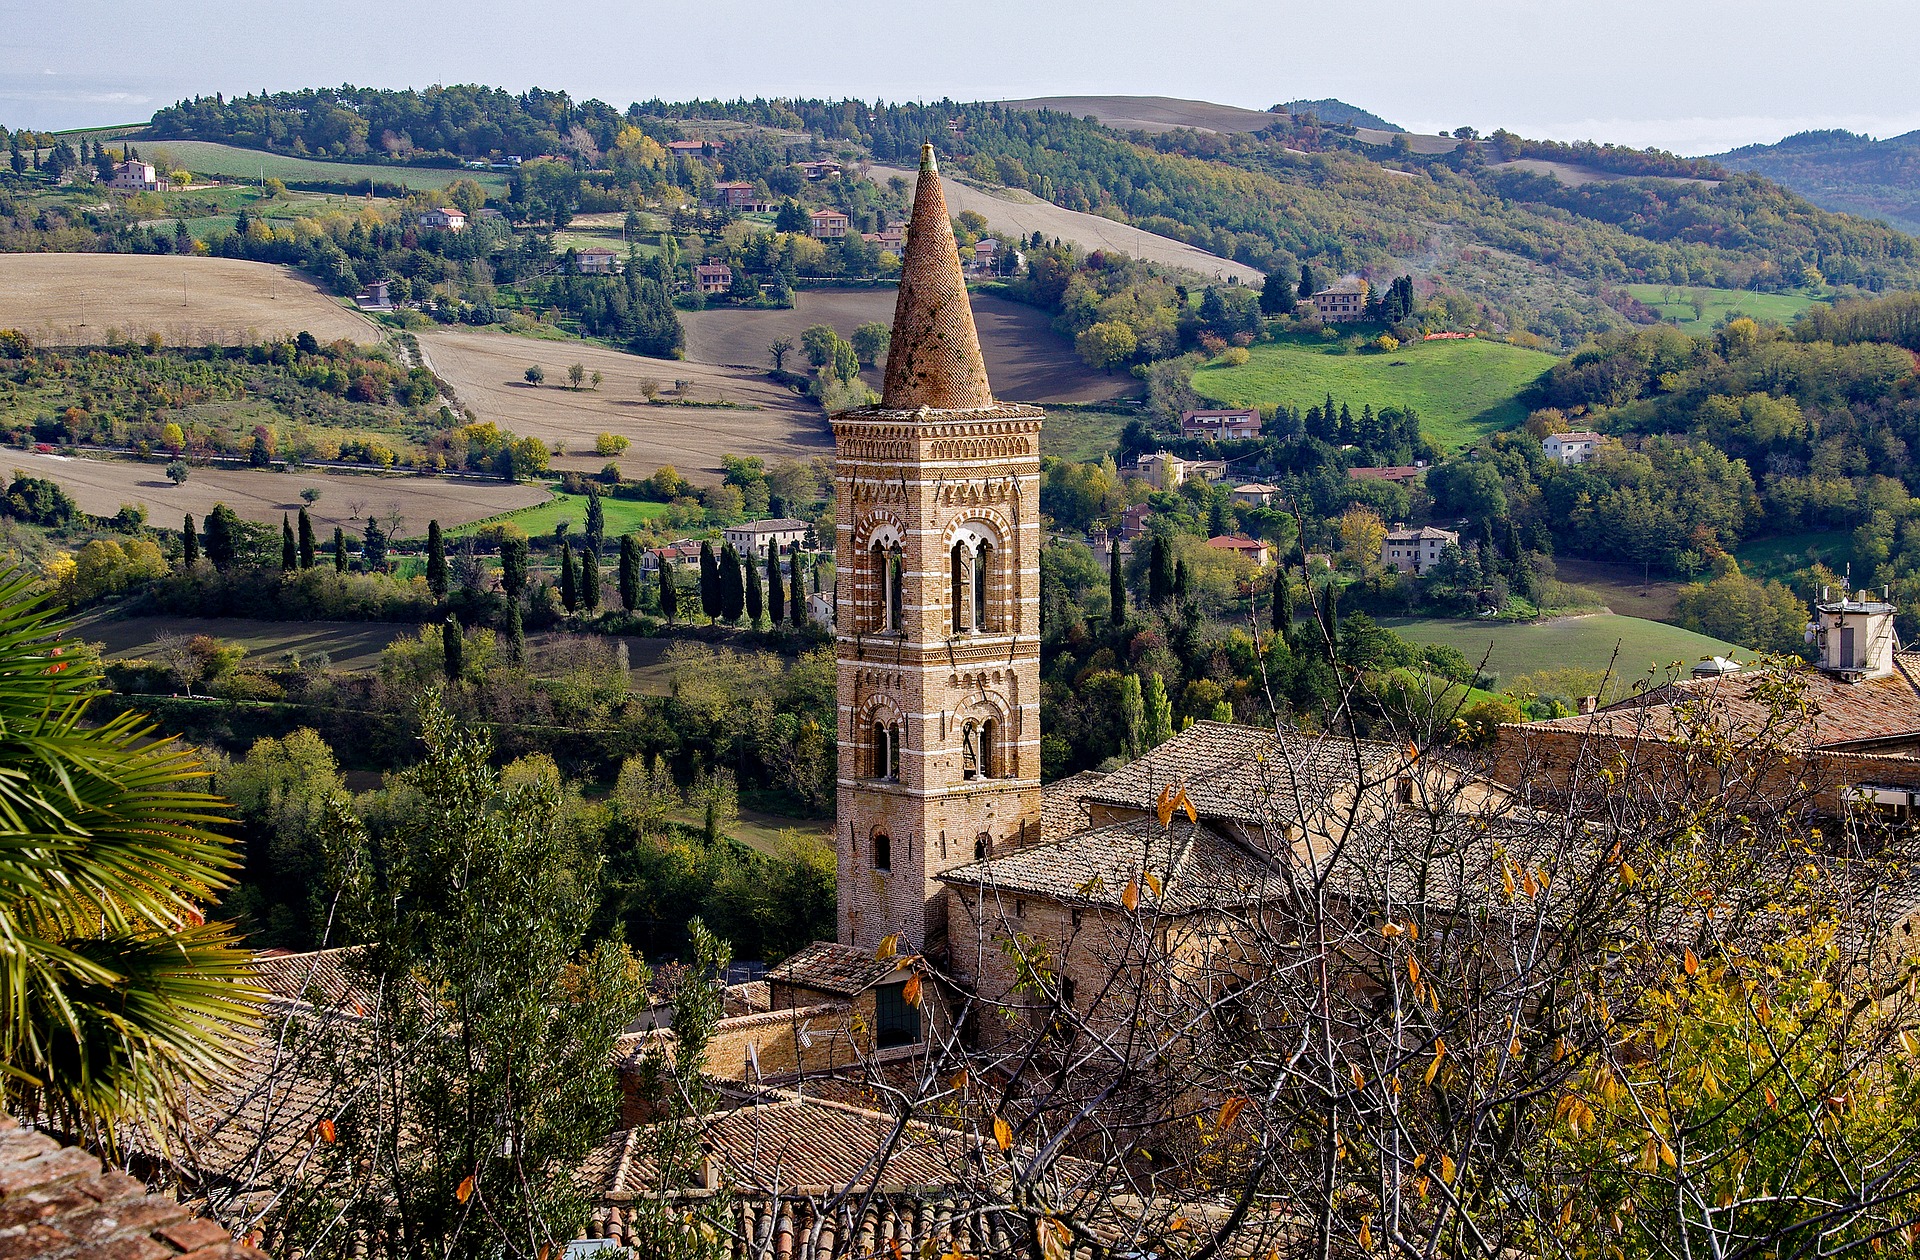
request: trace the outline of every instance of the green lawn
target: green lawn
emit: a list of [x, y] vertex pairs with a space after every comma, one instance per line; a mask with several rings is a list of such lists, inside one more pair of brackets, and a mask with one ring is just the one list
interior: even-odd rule
[[289, 183], [327, 183], [350, 187], [357, 184], [363, 187], [368, 179], [415, 189], [440, 189], [461, 178], [472, 179], [493, 194], [504, 195], [508, 180], [505, 172], [475, 171], [453, 168], [395, 166], [328, 161], [294, 157], [211, 142], [183, 140], [148, 140], [139, 146], [148, 159], [163, 153], [194, 173], [239, 179], [278, 178]]
[[1784, 579], [1817, 560], [1837, 572], [1844, 573], [1852, 558], [1852, 534], [1843, 530], [1805, 532], [1752, 541], [1737, 548], [1734, 554], [1746, 576], [1763, 580]]
[[[584, 532], [588, 499], [582, 495], [555, 494], [550, 502], [509, 514], [505, 517], [530, 537], [551, 534], [557, 523], [564, 519], [570, 523], [570, 532], [576, 534]], [[602, 497], [606, 537], [613, 538], [625, 533], [649, 528], [666, 514], [668, 505], [656, 502]], [[476, 522], [449, 530], [449, 536], [459, 536], [485, 527], [489, 522]]]
[[1506, 681], [1525, 674], [1564, 669], [1611, 670], [1616, 678], [1629, 682], [1680, 661], [1686, 667], [1712, 654], [1744, 659], [1753, 654], [1729, 644], [1672, 625], [1612, 614], [1597, 614], [1531, 623], [1487, 623], [1464, 619], [1428, 618], [1383, 618], [1379, 621], [1413, 642], [1445, 644], [1455, 647], [1476, 666], [1485, 656], [1487, 669]]
[[1041, 453], [1078, 462], [1096, 461], [1113, 452], [1121, 430], [1129, 419], [1139, 418], [1138, 413], [1070, 405], [1048, 405], [1041, 433]]
[[[1715, 326], [1728, 316], [1745, 315], [1758, 320], [1785, 324], [1810, 306], [1825, 300], [1801, 292], [1769, 293], [1713, 288], [1651, 284], [1631, 284], [1623, 287], [1634, 297], [1659, 311], [1661, 317], [1690, 330], [1704, 330]], [[1697, 319], [1691, 299], [1697, 293], [1703, 300], [1702, 313]]]
[[1516, 395], [1556, 362], [1554, 355], [1481, 339], [1410, 343], [1391, 353], [1346, 352], [1341, 343], [1302, 338], [1251, 347], [1251, 362], [1238, 368], [1211, 364], [1194, 372], [1193, 387], [1204, 397], [1233, 406], [1286, 404], [1303, 408], [1321, 402], [1329, 392], [1357, 413], [1362, 405], [1411, 407], [1418, 412], [1424, 433], [1443, 450], [1471, 442], [1492, 431], [1517, 426], [1526, 414]]

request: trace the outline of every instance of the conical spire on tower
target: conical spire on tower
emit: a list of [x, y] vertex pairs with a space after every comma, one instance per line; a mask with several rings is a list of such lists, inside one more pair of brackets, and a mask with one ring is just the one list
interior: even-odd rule
[[988, 408], [994, 405], [931, 143], [923, 145], [915, 199], [904, 253], [881, 406], [889, 410], [964, 410]]

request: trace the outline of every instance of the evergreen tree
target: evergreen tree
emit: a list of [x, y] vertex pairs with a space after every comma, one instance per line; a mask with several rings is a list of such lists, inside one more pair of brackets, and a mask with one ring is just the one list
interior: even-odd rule
[[223, 504], [217, 504], [206, 518], [203, 539], [206, 556], [217, 570], [225, 574], [236, 564], [239, 539], [239, 520], [232, 510]]
[[789, 619], [794, 629], [801, 629], [808, 625], [810, 618], [803, 574], [803, 556], [797, 548], [791, 556], [792, 569], [790, 589], [790, 610]]
[[1139, 756], [1143, 750], [1141, 743], [1143, 735], [1145, 712], [1142, 688], [1137, 674], [1129, 673], [1123, 675], [1120, 682], [1119, 715], [1125, 750], [1130, 758]]
[[1267, 276], [1260, 291], [1259, 306], [1264, 315], [1284, 315], [1292, 313], [1296, 305], [1294, 290], [1289, 277], [1277, 271]]
[[604, 535], [604, 510], [598, 489], [589, 482], [585, 532], [588, 538], [590, 549], [597, 552]]
[[771, 626], [778, 628], [786, 614], [786, 599], [780, 551], [777, 545], [769, 549], [767, 560], [767, 607]]
[[1312, 272], [1308, 264], [1302, 263], [1300, 267], [1300, 276], [1296, 295], [1301, 299], [1310, 299], [1315, 290]]
[[514, 601], [508, 603], [506, 618], [507, 649], [509, 662], [516, 667], [524, 664], [525, 648], [525, 638], [523, 621], [519, 603]]
[[678, 603], [677, 586], [675, 580], [673, 562], [663, 557], [660, 562], [657, 571], [660, 609], [671, 625], [677, 622]]
[[1175, 563], [1172, 584], [1172, 595], [1176, 605], [1184, 608], [1188, 601], [1190, 573], [1187, 562], [1183, 559]]
[[299, 566], [303, 571], [314, 568], [316, 556], [316, 541], [310, 513], [304, 506], [299, 510], [297, 523], [298, 537]]
[[758, 566], [749, 560], [743, 560], [745, 583], [745, 610], [749, 625], [758, 626], [760, 618], [764, 610], [764, 593]]
[[363, 555], [367, 569], [371, 572], [384, 572], [386, 567], [387, 553], [387, 538], [374, 519], [369, 516], [363, 544]]
[[579, 601], [578, 591], [571, 547], [569, 542], [562, 538], [560, 558], [560, 571], [561, 597], [563, 606], [569, 614], [575, 611]]
[[200, 541], [193, 516], [187, 513], [184, 517], [182, 533], [182, 570], [191, 570], [200, 560]]
[[1142, 738], [1146, 750], [1155, 749], [1173, 736], [1172, 708], [1162, 676], [1157, 671], [1150, 674], [1144, 691]]
[[1110, 625], [1116, 629], [1126, 623], [1126, 593], [1121, 563], [1119, 539], [1116, 534], [1110, 542], [1109, 583], [1110, 609]]
[[721, 608], [718, 567], [710, 541], [704, 539], [701, 545], [699, 571], [699, 597], [702, 614], [711, 622], [717, 618]]
[[294, 534], [288, 516], [283, 512], [282, 531], [281, 570], [285, 573], [294, 571], [297, 566], [297, 549]]
[[430, 591], [436, 600], [445, 600], [448, 589], [448, 568], [442, 531], [439, 521], [430, 519], [427, 537], [426, 580]]
[[449, 616], [443, 624], [442, 633], [445, 674], [449, 681], [458, 682], [462, 676], [464, 663], [464, 647], [462, 627], [456, 617]]
[[343, 574], [347, 572], [348, 566], [348, 551], [346, 539], [342, 527], [336, 526], [333, 539], [333, 560], [336, 573]]
[[619, 550], [618, 583], [622, 606], [628, 612], [633, 612], [638, 606], [640, 587], [640, 550], [632, 534], [621, 535]]
[[596, 549], [590, 543], [580, 552], [580, 600], [584, 610], [590, 614], [597, 613], [601, 600], [599, 563]]
[[738, 554], [732, 545], [723, 543], [717, 566], [717, 591], [722, 618], [737, 624], [745, 609], [745, 594]]
[[510, 603], [518, 603], [526, 584], [528, 569], [528, 540], [523, 536], [514, 535], [502, 540], [502, 589]]
[[1151, 540], [1149, 558], [1148, 589], [1150, 606], [1162, 609], [1173, 595], [1173, 576], [1169, 552], [1165, 538], [1156, 534]]

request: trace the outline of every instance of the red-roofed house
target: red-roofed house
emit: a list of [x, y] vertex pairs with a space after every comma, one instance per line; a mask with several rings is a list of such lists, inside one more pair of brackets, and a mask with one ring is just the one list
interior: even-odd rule
[[1263, 568], [1268, 566], [1270, 555], [1267, 543], [1241, 535], [1223, 535], [1210, 538], [1206, 544], [1212, 549], [1230, 552], [1252, 562], [1257, 567]]
[[842, 239], [846, 236], [850, 226], [850, 218], [844, 213], [836, 210], [824, 209], [812, 212], [810, 216], [810, 235], [817, 239], [826, 240]]
[[596, 246], [581, 250], [577, 254], [578, 267], [581, 274], [590, 275], [613, 275], [616, 269], [616, 252], [611, 248]]
[[729, 264], [717, 262], [699, 264], [695, 269], [696, 288], [703, 294], [714, 294], [729, 291], [733, 282], [733, 271]]
[[1426, 470], [1425, 463], [1403, 466], [1373, 466], [1351, 467], [1346, 470], [1348, 478], [1355, 481], [1378, 480], [1404, 485], [1410, 485], [1420, 480]]

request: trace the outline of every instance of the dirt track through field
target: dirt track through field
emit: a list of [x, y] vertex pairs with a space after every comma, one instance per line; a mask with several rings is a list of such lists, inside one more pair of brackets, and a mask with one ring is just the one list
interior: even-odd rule
[[[1251, 267], [1219, 257], [1176, 240], [1148, 232], [1095, 215], [1066, 210], [1017, 189], [987, 192], [943, 175], [942, 185], [950, 213], [956, 215], [970, 210], [983, 215], [993, 229], [1022, 237], [1038, 231], [1045, 237], [1073, 241], [1088, 250], [1114, 250], [1166, 266], [1185, 269], [1224, 280], [1236, 277], [1243, 283], [1260, 283], [1263, 274]], [[913, 183], [915, 172], [875, 164], [868, 172], [879, 183], [897, 175]]]
[[[1105, 400], [1136, 390], [1139, 384], [1126, 374], [1104, 374], [1084, 366], [1065, 337], [1053, 330], [1044, 312], [998, 296], [973, 294], [971, 303], [995, 397], [1008, 401], [1046, 404]], [[798, 347], [805, 327], [825, 322], [846, 338], [863, 322], [893, 323], [896, 289], [807, 290], [796, 295], [794, 308], [786, 310], [717, 309], [683, 314], [689, 361], [762, 368], [772, 363], [766, 347], [782, 336]], [[787, 359], [788, 369], [805, 370], [804, 358], [797, 348]], [[877, 390], [878, 373], [866, 373]]]
[[202, 520], [216, 503], [224, 503], [243, 518], [277, 524], [283, 514], [295, 515], [304, 504], [299, 492], [308, 487], [319, 487], [322, 496], [309, 509], [317, 531], [327, 538], [338, 524], [358, 536], [369, 512], [387, 522], [396, 512], [401, 518], [401, 536], [423, 534], [430, 518], [448, 527], [547, 501], [549, 494], [542, 486], [492, 481], [318, 473], [282, 473], [240, 468], [192, 468], [186, 484], [175, 486], [158, 465], [122, 460], [73, 458], [10, 450], [0, 457], [0, 467], [55, 481], [89, 514], [107, 516], [128, 502], [146, 507], [152, 525], [178, 530], [187, 512]]
[[323, 343], [341, 339], [373, 344], [381, 337], [372, 321], [344, 307], [303, 274], [278, 265], [228, 259], [156, 255], [27, 253], [0, 255], [0, 328], [16, 328], [39, 345], [101, 345], [114, 336], [136, 340], [156, 331], [171, 345], [231, 344], [308, 331]]
[[[643, 476], [665, 463], [697, 481], [718, 482], [723, 454], [758, 455], [772, 459], [829, 454], [832, 436], [818, 407], [757, 372], [697, 362], [644, 358], [576, 341], [546, 341], [493, 332], [435, 331], [418, 335], [433, 370], [451, 385], [462, 404], [479, 417], [519, 434], [563, 443], [569, 455], [591, 453], [596, 436], [603, 431], [627, 437], [632, 445], [616, 459], [629, 476]], [[604, 376], [599, 389], [567, 389], [566, 368], [577, 363]], [[689, 381], [688, 400], [699, 402], [729, 401], [741, 407], [677, 406], [670, 402], [676, 380]], [[536, 388], [523, 380], [527, 367], [541, 366], [546, 383]], [[642, 386], [650, 378], [663, 402], [650, 403]]]

